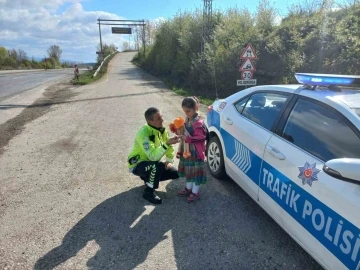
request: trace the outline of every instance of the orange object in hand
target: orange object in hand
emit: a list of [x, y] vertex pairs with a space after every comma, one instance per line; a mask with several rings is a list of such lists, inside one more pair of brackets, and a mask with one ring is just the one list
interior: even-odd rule
[[191, 157], [191, 152], [190, 151], [186, 151], [183, 153], [183, 157], [186, 158]]
[[174, 123], [175, 128], [177, 129], [181, 128], [184, 124], [185, 121], [184, 120], [182, 117], [179, 117], [175, 119], [173, 123]]
[[176, 128], [174, 124], [175, 123], [170, 123], [169, 126], [169, 128], [172, 133], [176, 133]]

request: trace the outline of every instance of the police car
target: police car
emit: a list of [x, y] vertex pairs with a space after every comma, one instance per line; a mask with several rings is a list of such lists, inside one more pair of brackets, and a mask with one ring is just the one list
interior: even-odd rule
[[360, 89], [352, 89], [348, 86], [360, 78], [359, 76], [296, 73], [299, 85], [283, 85], [255, 86], [234, 94], [224, 99], [217, 100], [209, 107], [206, 119], [206, 123], [210, 133], [210, 138], [207, 145], [208, 168], [213, 176], [220, 179], [227, 174], [259, 204], [297, 242], [326, 269], [360, 269]]

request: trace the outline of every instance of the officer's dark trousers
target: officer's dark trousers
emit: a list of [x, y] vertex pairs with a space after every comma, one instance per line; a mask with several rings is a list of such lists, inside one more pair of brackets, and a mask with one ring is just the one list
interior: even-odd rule
[[160, 181], [163, 181], [171, 179], [176, 179], [180, 177], [176, 168], [172, 167], [166, 170], [165, 168], [165, 164], [163, 162], [149, 161], [143, 161], [136, 165], [132, 173], [138, 176], [143, 180], [145, 181], [147, 186], [151, 188], [157, 189]]

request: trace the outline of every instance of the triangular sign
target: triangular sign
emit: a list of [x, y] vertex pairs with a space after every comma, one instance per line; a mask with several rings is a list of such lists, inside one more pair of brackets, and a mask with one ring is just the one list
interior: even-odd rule
[[251, 70], [249, 71], [254, 71], [256, 70], [254, 65], [250, 59], [246, 59], [243, 63], [241, 67], [240, 66], [240, 71]]
[[248, 44], [246, 48], [243, 51], [240, 57], [240, 59], [256, 59], [257, 57], [255, 53], [255, 51], [251, 44]]

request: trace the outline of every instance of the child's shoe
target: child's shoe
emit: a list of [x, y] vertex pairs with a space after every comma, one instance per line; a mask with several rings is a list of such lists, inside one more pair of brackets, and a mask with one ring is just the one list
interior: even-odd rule
[[193, 202], [194, 202], [200, 198], [200, 194], [199, 192], [197, 193], [191, 193], [187, 199], [187, 201], [188, 203]]
[[178, 192], [178, 195], [182, 196], [186, 196], [190, 194], [191, 194], [191, 190], [186, 188], [185, 186], [185, 188]]

